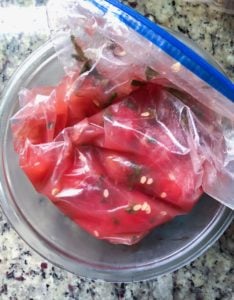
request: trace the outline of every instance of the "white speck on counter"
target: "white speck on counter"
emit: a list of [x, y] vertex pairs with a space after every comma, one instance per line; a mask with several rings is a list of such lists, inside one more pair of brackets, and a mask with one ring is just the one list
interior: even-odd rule
[[234, 67], [234, 55], [230, 55], [232, 54], [228, 55], [226, 60], [228, 64], [229, 64]]

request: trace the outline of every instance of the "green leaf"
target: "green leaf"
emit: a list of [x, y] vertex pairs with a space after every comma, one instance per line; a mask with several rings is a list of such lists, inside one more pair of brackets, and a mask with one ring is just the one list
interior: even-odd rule
[[158, 72], [151, 68], [152, 67], [147, 66], [145, 73], [147, 81], [149, 81], [160, 75]]
[[131, 172], [129, 176], [128, 175], [128, 180], [129, 188], [132, 189], [135, 184], [140, 181], [140, 178], [142, 174], [142, 166], [138, 165], [134, 163], [131, 163], [130, 169], [131, 167]]
[[140, 86], [144, 86], [146, 83], [143, 81], [136, 80], [132, 80], [131, 85], [134, 86], [138, 86], [139, 87]]
[[78, 55], [76, 54], [72, 54], [72, 58], [73, 58], [78, 61], [80, 62], [80, 59]]
[[146, 139], [147, 143], [152, 144], [157, 144], [157, 141], [152, 137], [147, 137]]
[[71, 35], [71, 41], [73, 45], [76, 52], [75, 56], [74, 54], [74, 59], [75, 57], [78, 61], [82, 62], [86, 62], [88, 59], [85, 55], [82, 49], [78, 44], [74, 35]]
[[107, 105], [111, 105], [116, 98], [117, 98], [118, 95], [115, 91], [114, 94], [113, 92], [107, 100]]
[[80, 72], [80, 75], [91, 70], [92, 66], [91, 61], [89, 60], [87, 60], [84, 64]]
[[183, 109], [182, 111], [180, 120], [181, 124], [185, 130], [188, 130], [189, 128], [189, 124], [188, 120], [187, 111]]
[[53, 122], [48, 122], [47, 124], [47, 128], [50, 130], [54, 129], [55, 123]]
[[173, 95], [179, 99], [183, 101], [184, 100], [189, 96], [184, 92], [178, 89], [171, 87], [167, 87], [166, 90]]
[[129, 99], [126, 99], [123, 103], [123, 105], [133, 110], [133, 111], [137, 111], [138, 109], [138, 107], [136, 103]]
[[77, 61], [82, 62], [84, 63], [80, 72], [80, 75], [86, 72], [91, 70], [92, 68], [92, 61], [88, 58], [85, 55], [82, 49], [78, 44], [74, 35], [71, 35], [71, 41], [74, 47], [76, 54], [72, 54], [72, 57], [76, 59]]
[[137, 212], [133, 210], [134, 205], [130, 205], [132, 206], [128, 206], [125, 210], [125, 211], [130, 214], [134, 214]]

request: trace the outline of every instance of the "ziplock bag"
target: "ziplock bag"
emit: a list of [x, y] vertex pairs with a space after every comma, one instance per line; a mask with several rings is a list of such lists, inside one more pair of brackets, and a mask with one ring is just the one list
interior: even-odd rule
[[91, 0], [71, 1], [55, 1], [51, 0], [48, 5], [48, 15], [57, 54], [64, 67], [66, 75], [56, 87], [36, 87], [30, 90], [24, 89], [19, 96], [21, 109], [12, 117], [12, 128], [15, 148], [19, 156], [20, 165], [33, 184], [37, 191], [44, 194], [62, 211], [74, 221], [94, 236], [111, 242], [131, 245], [139, 241], [152, 229], [170, 220], [176, 216], [189, 212], [204, 191], [229, 207], [234, 208], [233, 196], [234, 192], [234, 87], [230, 81], [202, 58], [163, 29], [149, 21], [134, 11], [116, 1], [95, 1]]

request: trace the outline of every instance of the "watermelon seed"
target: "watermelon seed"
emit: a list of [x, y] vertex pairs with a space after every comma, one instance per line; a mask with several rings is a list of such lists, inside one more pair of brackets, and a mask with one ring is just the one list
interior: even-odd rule
[[149, 117], [150, 116], [150, 112], [144, 112], [140, 114], [142, 115], [140, 116], [145, 117]]
[[109, 197], [109, 193], [108, 189], [105, 189], [103, 193], [104, 198], [108, 198]]
[[165, 216], [167, 215], [167, 212], [166, 211], [162, 211], [161, 210], [160, 215]]
[[153, 184], [154, 181], [153, 178], [149, 178], [147, 181], [147, 185], [149, 185]]
[[140, 180], [141, 185], [142, 184], [145, 184], [147, 180], [147, 177], [146, 176], [142, 176]]
[[151, 208], [149, 204], [148, 205], [146, 210], [145, 210], [147, 214], [150, 214], [151, 212]]
[[175, 178], [174, 174], [170, 173], [169, 175], [169, 179], [172, 181], [175, 181], [176, 180], [176, 176]]
[[144, 202], [141, 208], [142, 211], [145, 211], [148, 207], [148, 203], [146, 202]]
[[136, 211], [137, 211], [141, 210], [142, 206], [141, 204], [137, 204], [133, 206], [133, 210]]
[[126, 51], [125, 51], [119, 47], [116, 47], [113, 52], [115, 56], [120, 57], [122, 57], [126, 55]]
[[53, 188], [51, 192], [53, 196], [55, 196], [59, 193], [59, 189], [58, 188], [54, 188], [54, 190]]
[[113, 52], [114, 56], [118, 57], [122, 57], [126, 56], [127, 53], [126, 52], [121, 46], [114, 42], [110, 45], [110, 48]]
[[151, 213], [151, 209], [150, 205], [146, 202], [145, 201], [141, 207], [141, 210], [146, 212], [146, 214], [150, 214]]
[[167, 196], [168, 195], [164, 192], [162, 193], [161, 193], [160, 197], [162, 198], [166, 198]]

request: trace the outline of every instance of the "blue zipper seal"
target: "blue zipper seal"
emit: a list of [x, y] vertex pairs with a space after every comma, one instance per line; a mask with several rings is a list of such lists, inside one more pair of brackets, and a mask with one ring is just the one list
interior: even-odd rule
[[[181, 42], [168, 32], [139, 13], [131, 8], [123, 4], [116, 0], [103, 0], [108, 4], [118, 9], [118, 12], [114, 14], [119, 18], [119, 20], [151, 42], [192, 72], [227, 98], [233, 102], [234, 102], [234, 84], [226, 77], [214, 67], [211, 65], [204, 59], [191, 49]], [[87, 0], [92, 3], [104, 13], [108, 12], [108, 7], [106, 7], [97, 0]]]

